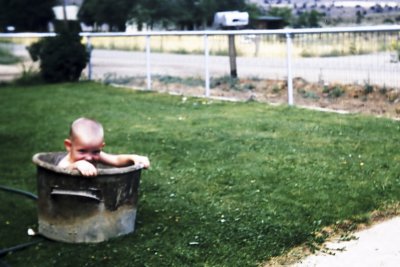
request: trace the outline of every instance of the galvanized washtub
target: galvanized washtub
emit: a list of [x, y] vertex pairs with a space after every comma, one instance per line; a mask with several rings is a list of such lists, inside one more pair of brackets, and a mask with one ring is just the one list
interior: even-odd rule
[[54, 240], [72, 243], [90, 243], [101, 242], [113, 237], [124, 235], [134, 231], [138, 198], [138, 191], [142, 166], [135, 165], [119, 168], [102, 165], [98, 165], [98, 175], [94, 177], [82, 177], [78, 171], [70, 171], [57, 167], [57, 161], [66, 153], [56, 152], [49, 153], [39, 153], [33, 156], [33, 161], [37, 166], [38, 214], [39, 234]]

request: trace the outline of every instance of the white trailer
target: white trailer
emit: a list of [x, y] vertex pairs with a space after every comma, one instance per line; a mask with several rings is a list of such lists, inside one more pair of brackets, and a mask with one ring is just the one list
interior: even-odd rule
[[214, 17], [213, 26], [216, 28], [237, 27], [242, 27], [248, 25], [249, 21], [249, 16], [248, 12], [230, 11], [222, 11], [224, 12], [219, 12], [215, 13]]

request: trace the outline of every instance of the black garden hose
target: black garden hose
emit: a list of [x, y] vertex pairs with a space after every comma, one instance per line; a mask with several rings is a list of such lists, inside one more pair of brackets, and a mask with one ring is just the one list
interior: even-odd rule
[[21, 190], [8, 187], [4, 186], [1, 186], [0, 184], [0, 189], [4, 191], [11, 192], [26, 196], [34, 200], [36, 200], [38, 199], [37, 195], [33, 194], [33, 193]]
[[2, 249], [0, 251], [0, 258], [8, 254], [8, 253], [23, 249], [28, 247], [39, 243], [43, 241], [44, 240], [36, 240], [29, 242], [20, 244], [13, 247]]
[[[41, 240], [37, 240], [25, 243], [20, 244], [9, 248], [1, 249], [0, 250], [0, 258], [1, 258], [8, 254], [8, 253], [23, 249], [28, 247], [39, 243], [43, 241], [42, 238]], [[31, 199], [36, 200], [38, 199], [37, 195], [34, 194], [29, 192], [0, 185], [0, 189], [7, 192], [16, 193], [27, 197]], [[5, 261], [0, 259], [0, 267], [7, 267], [9, 266]]]

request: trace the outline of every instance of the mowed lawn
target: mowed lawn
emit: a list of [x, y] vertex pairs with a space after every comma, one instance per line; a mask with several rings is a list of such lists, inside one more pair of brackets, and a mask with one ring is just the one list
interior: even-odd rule
[[[0, 185], [21, 189], [36, 193], [36, 169], [30, 158], [37, 152], [64, 150], [63, 141], [67, 136], [70, 122], [81, 116], [93, 117], [104, 124], [106, 137], [106, 151], [113, 153], [135, 153], [150, 156], [152, 168], [142, 173], [137, 221], [135, 233], [97, 244], [67, 244], [46, 240], [37, 245], [9, 254], [1, 259], [12, 266], [255, 266], [300, 244], [313, 244], [323, 241], [317, 233], [325, 226], [339, 225], [344, 219], [356, 223], [368, 222], [371, 212], [400, 203], [400, 162], [400, 123], [393, 120], [354, 115], [343, 115], [319, 112], [284, 106], [276, 107], [254, 102], [236, 103], [168, 95], [117, 88], [94, 83], [78, 83], [24, 87], [4, 86], [0, 88], [0, 171]], [[28, 228], [37, 229], [36, 203], [32, 200], [0, 190], [0, 249], [37, 239], [26, 234]]]

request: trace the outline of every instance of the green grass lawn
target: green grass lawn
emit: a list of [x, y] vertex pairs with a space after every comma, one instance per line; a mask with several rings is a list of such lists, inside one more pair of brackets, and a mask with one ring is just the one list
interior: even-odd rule
[[[93, 117], [104, 124], [106, 136], [106, 151], [114, 153], [132, 152], [150, 156], [152, 168], [142, 173], [138, 214], [135, 233], [98, 244], [65, 244], [46, 240], [38, 245], [8, 255], [2, 259], [12, 266], [255, 266], [300, 244], [320, 241], [315, 233], [325, 226], [349, 219], [356, 223], [367, 222], [371, 211], [399, 202], [400, 196], [399, 160], [400, 136], [400, 122], [363, 116], [330, 114], [287, 107], [273, 107], [255, 102], [243, 103], [223, 102], [134, 91], [90, 83], [0, 88], [0, 171], [0, 184], [36, 193], [36, 171], [30, 157], [37, 152], [64, 150], [63, 141], [67, 136], [69, 123], [79, 116]], [[26, 235], [28, 227], [37, 227], [36, 208], [34, 201], [20, 196], [0, 191], [0, 249], [36, 239]]]

